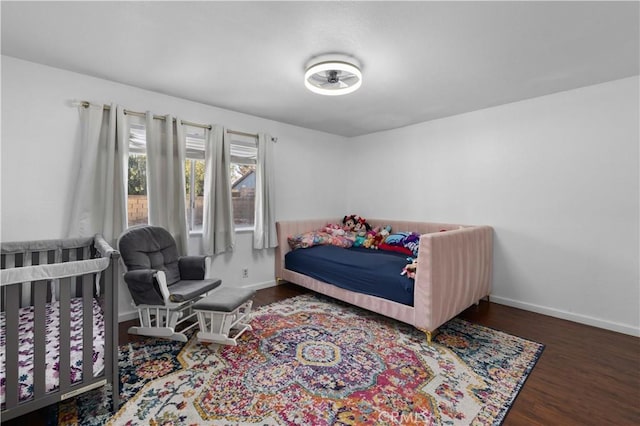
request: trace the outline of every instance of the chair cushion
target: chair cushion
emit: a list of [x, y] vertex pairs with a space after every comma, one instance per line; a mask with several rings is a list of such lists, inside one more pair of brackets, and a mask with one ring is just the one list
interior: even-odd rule
[[164, 305], [164, 301], [155, 278], [156, 270], [146, 269], [138, 269], [133, 271], [129, 271], [124, 274], [124, 279], [128, 287], [133, 300], [136, 305], [144, 304], [151, 305]]
[[221, 279], [213, 278], [215, 279], [195, 280], [181, 280], [175, 283], [169, 288], [170, 296], [170, 301], [179, 303], [190, 300], [218, 287], [221, 283]]
[[195, 303], [192, 307], [194, 310], [226, 312], [231, 312], [239, 306], [251, 298], [255, 294], [255, 290], [239, 288], [233, 288], [223, 287]]
[[143, 226], [133, 228], [120, 237], [119, 248], [124, 263], [129, 271], [140, 269], [153, 269], [165, 272], [168, 286], [172, 285], [180, 280], [180, 273], [178, 263], [179, 255], [175, 241], [170, 233], [163, 228], [154, 226]]
[[183, 256], [179, 258], [179, 267], [181, 279], [186, 280], [201, 280], [205, 278], [206, 270], [206, 256]]

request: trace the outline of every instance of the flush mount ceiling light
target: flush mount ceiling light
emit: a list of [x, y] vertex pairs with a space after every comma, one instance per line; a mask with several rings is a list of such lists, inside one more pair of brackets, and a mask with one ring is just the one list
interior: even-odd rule
[[347, 94], [355, 91], [362, 85], [362, 74], [358, 63], [354, 59], [332, 55], [334, 56], [317, 58], [308, 65], [305, 74], [304, 81], [306, 88], [317, 94], [334, 96]]

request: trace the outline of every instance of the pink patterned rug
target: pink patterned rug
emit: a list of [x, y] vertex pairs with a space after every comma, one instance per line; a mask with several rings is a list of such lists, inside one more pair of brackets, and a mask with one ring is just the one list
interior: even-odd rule
[[407, 325], [328, 299], [305, 295], [264, 307], [255, 312], [252, 321], [253, 331], [245, 333], [237, 347], [199, 344], [193, 337], [177, 355], [181, 368], [171, 367], [173, 360], [160, 359], [153, 368], [163, 369], [162, 376], [151, 380], [126, 402], [108, 424], [116, 425], [183, 425], [206, 424], [218, 425], [241, 424], [269, 425], [400, 424], [468, 424], [481, 425], [500, 424], [543, 349], [543, 345], [460, 320], [454, 319], [442, 327], [432, 346], [427, 345], [424, 334]]

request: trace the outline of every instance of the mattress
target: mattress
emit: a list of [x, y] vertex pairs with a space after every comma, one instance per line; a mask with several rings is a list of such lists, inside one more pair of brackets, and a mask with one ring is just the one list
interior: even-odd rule
[[[19, 309], [19, 340], [20, 344], [19, 355], [19, 401], [25, 401], [31, 399], [33, 395], [33, 357], [34, 321], [33, 306]], [[45, 380], [47, 392], [57, 389], [59, 385], [58, 371], [59, 355], [59, 302], [47, 303], [46, 310], [47, 314], [46, 325], [46, 373]], [[83, 310], [81, 297], [71, 299], [70, 315], [71, 319], [70, 335], [71, 384], [82, 381]], [[104, 361], [105, 331], [103, 313], [97, 300], [93, 298], [93, 371], [94, 377], [100, 375], [104, 368]], [[6, 362], [5, 313], [1, 312], [0, 317], [0, 403], [4, 404], [5, 400], [6, 372]]]
[[379, 297], [403, 304], [413, 306], [414, 281], [400, 274], [407, 263], [407, 256], [399, 253], [361, 248], [343, 248], [330, 245], [322, 245], [301, 249], [293, 250], [285, 255], [285, 269], [300, 273], [347, 290]]

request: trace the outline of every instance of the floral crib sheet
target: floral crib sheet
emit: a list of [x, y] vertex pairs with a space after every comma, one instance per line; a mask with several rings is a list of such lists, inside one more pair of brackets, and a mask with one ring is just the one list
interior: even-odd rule
[[[31, 399], [33, 395], [33, 359], [34, 321], [33, 306], [19, 309], [19, 363], [18, 373], [19, 381], [19, 401], [25, 401]], [[47, 318], [46, 323], [46, 375], [45, 379], [47, 392], [57, 389], [59, 384], [59, 301], [46, 305]], [[82, 378], [83, 310], [81, 297], [71, 299], [70, 315], [71, 319], [70, 336], [71, 383], [79, 382]], [[104, 360], [105, 330], [102, 310], [97, 300], [93, 298], [93, 376], [99, 375], [104, 370]], [[6, 382], [6, 335], [5, 313], [1, 311], [0, 316], [0, 404], [4, 405], [6, 385], [15, 386]]]

